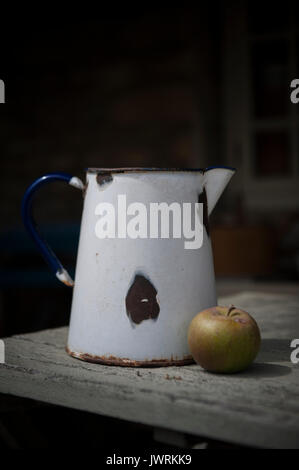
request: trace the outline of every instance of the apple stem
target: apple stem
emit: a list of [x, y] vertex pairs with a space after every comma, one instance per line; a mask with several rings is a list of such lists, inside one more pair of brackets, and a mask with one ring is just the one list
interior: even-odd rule
[[230, 316], [230, 313], [237, 308], [235, 306], [231, 304], [229, 307], [229, 309], [227, 313], [227, 316]]

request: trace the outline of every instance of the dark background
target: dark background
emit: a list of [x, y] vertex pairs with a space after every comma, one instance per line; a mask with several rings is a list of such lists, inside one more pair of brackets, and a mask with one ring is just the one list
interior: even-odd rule
[[[299, 77], [299, 10], [297, 1], [230, 1], [197, 2], [197, 6], [171, 7], [120, 5], [104, 6], [97, 3], [95, 11], [72, 5], [64, 12], [62, 5], [44, 4], [33, 8], [16, 6], [8, 14], [1, 5], [0, 54], [0, 79], [5, 81], [6, 103], [0, 105], [0, 337], [68, 324], [72, 291], [61, 284], [49, 271], [23, 227], [20, 212], [22, 196], [30, 183], [44, 173], [62, 171], [84, 178], [84, 167], [204, 167], [212, 165], [230, 165], [238, 170], [211, 217], [211, 228], [218, 290], [220, 294], [248, 286], [267, 286], [277, 292], [289, 286], [297, 288], [299, 276], [299, 107], [290, 102], [290, 81]], [[149, 428], [69, 410], [1, 397], [0, 448], [63, 447], [78, 445], [89, 447], [129, 444], [145, 448], [153, 444], [153, 433]], [[74, 272], [83, 199], [79, 191], [59, 183], [43, 188], [36, 201], [35, 213], [43, 234], [68, 270]], [[224, 444], [209, 442], [210, 448], [220, 448]]]
[[[298, 282], [298, 232], [299, 172], [298, 107], [290, 102], [290, 81], [298, 76], [299, 15], [297, 3], [292, 1], [278, 3], [236, 1], [218, 2], [199, 2], [196, 7], [103, 7], [93, 15], [64, 13], [54, 9], [19, 11], [2, 18], [0, 78], [5, 81], [7, 103], [0, 105], [1, 224], [0, 233], [0, 336], [68, 324], [72, 291], [61, 285], [49, 271], [22, 226], [20, 210], [22, 196], [27, 186], [36, 178], [47, 172], [64, 171], [84, 178], [84, 168], [112, 166], [202, 167], [213, 165], [231, 165], [239, 169], [211, 217], [216, 274], [221, 293], [221, 282], [234, 285], [241, 281]], [[74, 270], [82, 204], [81, 193], [58, 182], [41, 190], [35, 206], [36, 217], [46, 238], [69, 270]]]

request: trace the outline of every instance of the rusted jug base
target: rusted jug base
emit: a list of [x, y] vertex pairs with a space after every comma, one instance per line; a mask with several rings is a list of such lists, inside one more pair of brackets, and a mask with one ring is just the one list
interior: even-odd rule
[[97, 363], [107, 365], [129, 367], [158, 367], [177, 366], [181, 366], [190, 364], [194, 363], [192, 356], [187, 356], [183, 359], [179, 360], [155, 359], [147, 361], [138, 361], [132, 360], [125, 358], [119, 358], [112, 356], [107, 357], [105, 356], [98, 356], [85, 353], [81, 353], [72, 351], [66, 346], [66, 352], [71, 356], [77, 359], [84, 361], [93, 363]]

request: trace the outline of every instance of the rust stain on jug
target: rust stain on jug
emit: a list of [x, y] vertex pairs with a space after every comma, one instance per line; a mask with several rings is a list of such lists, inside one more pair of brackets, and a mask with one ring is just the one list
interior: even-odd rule
[[107, 172], [98, 172], [96, 178], [97, 183], [101, 186], [106, 185], [104, 184], [110, 183], [113, 181], [113, 177], [111, 173]]
[[77, 359], [84, 361], [106, 365], [118, 366], [127, 367], [157, 367], [180, 366], [187, 365], [195, 363], [191, 355], [186, 356], [182, 359], [177, 359], [172, 356], [168, 359], [162, 358], [157, 358], [146, 360], [134, 360], [126, 358], [120, 358], [113, 356], [99, 356], [86, 353], [72, 351], [66, 346], [66, 352], [71, 356]]

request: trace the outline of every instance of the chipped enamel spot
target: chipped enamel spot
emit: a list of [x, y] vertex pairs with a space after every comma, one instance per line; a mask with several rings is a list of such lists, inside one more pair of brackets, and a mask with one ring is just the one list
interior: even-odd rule
[[101, 190], [103, 190], [107, 188], [113, 181], [113, 177], [111, 173], [98, 173], [96, 177], [96, 180], [98, 184], [98, 188]]
[[157, 320], [160, 310], [160, 308], [157, 299], [157, 291], [151, 282], [151, 281], [141, 274], [136, 274], [134, 280], [128, 291], [126, 298], [126, 306], [127, 314], [134, 324], [140, 324], [142, 321], [150, 319]]
[[66, 285], [71, 287], [74, 286], [74, 282], [68, 273], [65, 269], [63, 269], [61, 270], [56, 272], [56, 277], [62, 282]]

